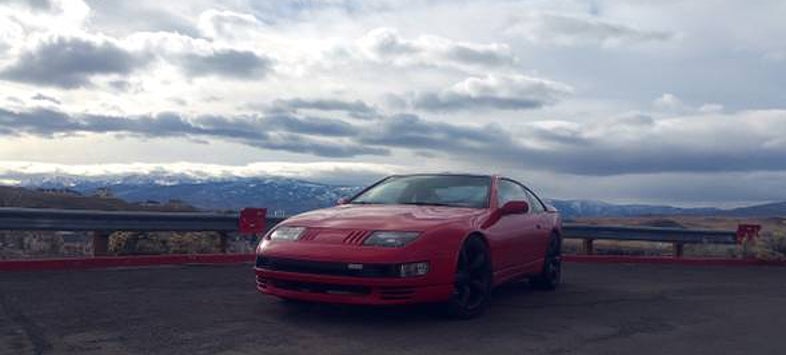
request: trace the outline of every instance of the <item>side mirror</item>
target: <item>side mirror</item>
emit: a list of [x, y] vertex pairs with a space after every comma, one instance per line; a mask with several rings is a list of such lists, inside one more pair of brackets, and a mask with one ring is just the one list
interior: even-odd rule
[[343, 197], [342, 197], [338, 199], [336, 203], [338, 205], [344, 205], [349, 203], [349, 198]]
[[521, 214], [529, 212], [529, 204], [525, 201], [519, 201], [513, 200], [515, 201], [510, 201], [504, 204], [500, 209], [503, 215], [512, 214]]

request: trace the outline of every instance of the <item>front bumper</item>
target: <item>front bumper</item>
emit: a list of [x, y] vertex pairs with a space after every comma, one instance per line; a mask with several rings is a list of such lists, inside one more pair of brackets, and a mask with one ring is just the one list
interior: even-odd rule
[[409, 277], [398, 277], [393, 271], [396, 264], [366, 264], [363, 271], [345, 269], [352, 262], [319, 262], [310, 260], [274, 259], [281, 262], [271, 262], [271, 258], [258, 255], [255, 269], [257, 290], [262, 293], [285, 298], [319, 302], [367, 305], [391, 305], [436, 302], [448, 300], [453, 292], [452, 278], [445, 278], [442, 265], [431, 260], [431, 270], [425, 276]]

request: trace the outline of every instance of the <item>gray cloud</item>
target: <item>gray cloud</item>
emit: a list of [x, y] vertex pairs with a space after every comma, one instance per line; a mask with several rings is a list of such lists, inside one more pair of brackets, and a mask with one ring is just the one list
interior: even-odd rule
[[468, 109], [489, 109], [512, 110], [531, 109], [543, 107], [544, 103], [535, 99], [527, 98], [511, 98], [488, 96], [470, 96], [452, 93], [428, 93], [416, 94], [412, 101], [413, 107], [420, 109], [431, 111], [448, 111]]
[[58, 10], [58, 6], [50, 0], [4, 0], [5, 3], [22, 5], [36, 11], [49, 12], [53, 11]]
[[[443, 152], [467, 161], [493, 161], [513, 168], [546, 170], [563, 173], [604, 176], [608, 175], [679, 172], [786, 171], [786, 139], [786, 111], [752, 111], [728, 116], [698, 116], [656, 121], [646, 117], [626, 117], [589, 123], [571, 129], [561, 128], [526, 127], [516, 134], [495, 125], [471, 126], [428, 121], [414, 115], [396, 115], [383, 120], [380, 126], [368, 131], [358, 139], [361, 143], [408, 149]], [[770, 124], [757, 127], [744, 124], [753, 120]], [[784, 127], [777, 130], [760, 127]]]
[[253, 142], [252, 145], [263, 148], [310, 154], [327, 157], [351, 157], [361, 155], [389, 155], [389, 150], [382, 148], [369, 146], [350, 144], [342, 144], [312, 140], [300, 135], [288, 134], [284, 134], [274, 139], [257, 142]]
[[496, 125], [488, 125], [481, 127], [466, 126], [437, 122], [427, 121], [413, 114], [398, 114], [385, 119], [379, 125], [367, 130], [358, 140], [364, 143], [395, 147], [453, 152], [471, 149], [482, 151], [487, 151], [495, 145], [507, 143], [511, 141], [509, 136]]
[[339, 120], [280, 113], [266, 115], [210, 116], [185, 117], [176, 113], [129, 117], [94, 115], [70, 115], [54, 110], [40, 108], [32, 111], [18, 112], [0, 109], [0, 132], [6, 135], [26, 134], [47, 137], [84, 132], [107, 133], [122, 133], [147, 137], [217, 138], [261, 148], [334, 157], [349, 157], [361, 155], [388, 155], [392, 149], [441, 154], [466, 162], [487, 162], [515, 169], [533, 169], [571, 174], [598, 176], [685, 172], [786, 171], [786, 110], [745, 111], [734, 114], [717, 114], [658, 119], [639, 115], [584, 122], [535, 122], [512, 128], [493, 124], [481, 125], [457, 124], [428, 120], [412, 114], [399, 114], [380, 119], [372, 124], [353, 124]]
[[170, 11], [158, 1], [145, 1], [141, 0], [128, 2], [122, 1], [84, 0], [90, 7], [92, 15], [90, 19], [91, 25], [95, 27], [97, 31], [114, 35], [128, 35], [138, 31], [148, 31], [152, 32], [163, 31], [183, 34], [193, 37], [199, 37], [200, 33], [195, 24], [194, 20], [181, 11]]
[[[58, 111], [41, 108], [21, 113], [0, 109], [0, 133], [7, 135], [29, 134], [44, 137], [82, 133], [122, 133], [146, 137], [210, 137], [235, 141], [248, 145], [263, 148], [332, 157], [349, 157], [361, 155], [386, 155], [390, 152], [386, 148], [364, 146], [349, 140], [340, 138], [357, 134], [358, 129], [339, 120], [317, 118], [279, 115], [269, 116], [201, 116], [189, 119], [175, 113], [161, 113], [154, 115], [130, 117], [99, 115], [71, 115]], [[326, 136], [335, 137], [329, 141], [321, 138]]]
[[358, 41], [359, 47], [370, 59], [382, 62], [404, 65], [453, 66], [475, 66], [492, 67], [507, 66], [512, 64], [517, 60], [508, 45], [498, 43], [484, 44], [454, 41], [446, 38], [434, 36], [421, 36], [415, 39], [406, 39], [400, 36], [397, 30], [392, 28], [378, 28], [369, 32]]
[[413, 108], [431, 111], [449, 111], [471, 109], [520, 110], [537, 108], [555, 103], [572, 93], [572, 88], [564, 84], [548, 80], [518, 75], [505, 76], [489, 75], [483, 78], [471, 77], [448, 88], [437, 92], [421, 92], [412, 94], [409, 100]]
[[72, 88], [89, 86], [91, 77], [95, 75], [110, 74], [128, 74], [146, 64], [149, 58], [132, 53], [109, 41], [74, 37], [55, 36], [44, 39], [31, 48], [19, 55], [14, 63], [0, 70], [0, 78], [32, 84]]
[[42, 93], [38, 93], [30, 98], [33, 100], [44, 101], [45, 101], [59, 105], [61, 104], [61, 101], [54, 97], [49, 96], [41, 94]]
[[258, 55], [253, 52], [249, 51], [226, 49], [228, 50], [217, 50], [210, 54], [187, 54], [182, 56], [181, 64], [186, 74], [193, 76], [204, 76], [213, 75], [229, 77], [240, 79], [256, 79], [260, 77], [264, 77], [271, 69], [273, 62], [267, 57]]
[[273, 101], [273, 106], [274, 110], [292, 111], [296, 111], [300, 109], [307, 109], [323, 111], [338, 111], [345, 112], [354, 118], [359, 118], [366, 119], [379, 117], [380, 115], [376, 108], [360, 100], [348, 101], [333, 99], [315, 99], [294, 98], [290, 99], [281, 99]]
[[274, 114], [265, 117], [267, 127], [283, 128], [286, 130], [306, 134], [344, 137], [356, 135], [359, 131], [358, 128], [342, 120], [311, 117], [297, 117], [290, 115]]
[[624, 44], [630, 44], [667, 41], [673, 38], [674, 34], [664, 31], [644, 30], [621, 24], [604, 21], [596, 18], [549, 13], [533, 12], [514, 21], [505, 31], [510, 34], [521, 35], [532, 42], [563, 45], [583, 45], [590, 44], [608, 47]]
[[515, 60], [510, 51], [506, 46], [499, 45], [481, 46], [473, 46], [459, 43], [451, 46], [445, 50], [445, 56], [450, 59], [459, 62], [477, 64], [488, 66], [500, 66], [512, 64]]

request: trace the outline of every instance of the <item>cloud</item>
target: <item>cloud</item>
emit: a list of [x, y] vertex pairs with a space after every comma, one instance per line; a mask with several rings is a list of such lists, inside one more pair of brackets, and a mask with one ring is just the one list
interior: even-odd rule
[[657, 108], [662, 110], [673, 111], [677, 111], [684, 110], [686, 107], [684, 103], [676, 96], [669, 93], [665, 93], [653, 101], [653, 106]]
[[420, 36], [413, 40], [403, 38], [395, 28], [377, 28], [369, 32], [357, 41], [360, 52], [373, 61], [388, 63], [401, 66], [414, 65], [447, 66], [457, 66], [504, 67], [514, 63], [516, 59], [508, 45], [499, 43], [481, 44], [469, 42], [460, 42], [441, 37], [428, 35]]
[[212, 9], [201, 13], [198, 20], [198, 25], [201, 33], [210, 38], [223, 38], [232, 39], [249, 35], [254, 33], [262, 24], [254, 15], [246, 13], [242, 13], [226, 10], [221, 11]]
[[336, 119], [319, 118], [313, 117], [300, 117], [284, 114], [273, 114], [265, 117], [265, 125], [275, 129], [283, 129], [288, 131], [306, 134], [341, 137], [354, 136], [359, 132], [358, 128], [344, 121]]
[[296, 111], [301, 109], [323, 111], [336, 111], [345, 112], [354, 118], [366, 119], [379, 117], [380, 115], [376, 108], [361, 100], [348, 101], [336, 99], [316, 99], [293, 98], [289, 99], [278, 99], [274, 101], [272, 105], [274, 110], [289, 111]]
[[333, 141], [316, 140], [299, 135], [285, 133], [267, 140], [261, 141], [252, 141], [250, 145], [262, 148], [315, 155], [325, 157], [352, 157], [362, 155], [373, 155], [384, 156], [389, 154], [389, 150], [383, 148], [347, 143], [343, 144]]
[[205, 38], [198, 38], [171, 32], [137, 32], [123, 39], [123, 43], [128, 47], [157, 58], [178, 68], [189, 79], [195, 77], [208, 77], [229, 78], [243, 80], [257, 80], [265, 77], [273, 71], [275, 62], [270, 56], [258, 53], [251, 49], [228, 47], [225, 43]]
[[146, 65], [148, 61], [146, 57], [127, 51], [113, 41], [104, 38], [48, 36], [41, 39], [22, 51], [14, 62], [0, 70], [0, 78], [36, 85], [54, 86], [69, 89], [80, 87], [90, 86], [92, 77], [98, 75], [107, 75], [111, 74], [126, 75]]
[[621, 174], [685, 172], [786, 171], [786, 139], [786, 110], [761, 110], [726, 114], [698, 115], [656, 119], [645, 116], [626, 116], [580, 123], [570, 122], [560, 125], [529, 124], [514, 132], [496, 125], [472, 126], [429, 121], [414, 115], [396, 115], [384, 120], [379, 127], [370, 130], [359, 138], [359, 142], [399, 148], [441, 152], [468, 162], [488, 161], [521, 169], [538, 169], [560, 173], [603, 176]]
[[192, 76], [203, 76], [214, 75], [234, 78], [239, 79], [247, 79], [251, 80], [263, 77], [271, 71], [272, 64], [272, 60], [264, 56], [259, 55], [251, 51], [228, 49], [214, 50], [212, 53], [202, 54], [191, 53], [183, 55], [180, 62], [186, 74]]
[[61, 101], [54, 97], [49, 96], [41, 94], [42, 93], [38, 93], [30, 98], [33, 100], [50, 102], [56, 105], [60, 105]]
[[685, 102], [680, 98], [670, 93], [664, 93], [664, 94], [652, 101], [652, 106], [656, 109], [662, 112], [666, 112], [674, 114], [677, 113], [692, 113], [707, 114], [720, 113], [724, 111], [724, 105], [713, 103], [705, 103], [697, 107], [689, 104]]
[[492, 161], [509, 167], [537, 169], [561, 173], [602, 176], [606, 175], [679, 172], [786, 171], [786, 110], [743, 111], [732, 114], [699, 114], [658, 119], [643, 115], [625, 116], [582, 122], [534, 122], [506, 128], [496, 124], [479, 125], [457, 124], [427, 120], [412, 114], [396, 114], [368, 124], [351, 124], [341, 120], [277, 113], [266, 115], [238, 115], [232, 116], [206, 115], [191, 117], [170, 113], [129, 117], [83, 114], [73, 115], [54, 110], [40, 108], [31, 111], [17, 112], [0, 109], [0, 132], [6, 135], [30, 135], [45, 137], [83, 133], [116, 133], [147, 137], [167, 137], [210, 138], [236, 142], [259, 148], [333, 157], [350, 157], [364, 155], [388, 156], [391, 149], [412, 152], [439, 152], [463, 162]]
[[85, 114], [73, 115], [49, 109], [40, 108], [29, 111], [19, 112], [0, 109], [0, 133], [7, 135], [32, 135], [42, 137], [52, 137], [82, 133], [119, 133], [151, 138], [176, 137], [207, 137], [233, 141], [255, 147], [330, 157], [349, 157], [361, 155], [386, 155], [390, 152], [385, 148], [365, 146], [344, 138], [356, 135], [359, 129], [339, 120], [310, 117], [289, 116], [280, 114], [269, 116], [217, 116], [205, 115], [191, 118], [168, 112], [132, 117]]
[[413, 94], [410, 100], [413, 108], [431, 111], [446, 111], [484, 109], [513, 110], [534, 109], [555, 103], [573, 92], [573, 88], [565, 84], [549, 80], [520, 75], [501, 75], [491, 74], [484, 77], [470, 77], [444, 90], [437, 92], [421, 92]]
[[410, 149], [433, 151], [440, 151], [459, 155], [464, 152], [471, 151], [481, 155], [485, 155], [493, 151], [495, 146], [510, 144], [514, 144], [510, 135], [497, 126], [492, 124], [479, 127], [477, 126], [459, 125], [439, 122], [427, 121], [416, 115], [410, 114], [398, 114], [384, 119], [380, 124], [366, 130], [358, 139], [361, 143]]
[[676, 37], [673, 33], [662, 31], [645, 30], [622, 24], [605, 21], [597, 18], [544, 12], [531, 12], [513, 20], [511, 24], [505, 29], [505, 33], [522, 37], [531, 42], [548, 45], [574, 46], [595, 45], [603, 47], [615, 47], [623, 45], [668, 41]]

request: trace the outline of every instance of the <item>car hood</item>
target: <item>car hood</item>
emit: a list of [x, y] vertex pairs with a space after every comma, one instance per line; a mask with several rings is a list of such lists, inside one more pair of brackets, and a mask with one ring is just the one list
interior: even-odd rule
[[445, 224], [458, 222], [467, 223], [474, 221], [475, 217], [484, 213], [485, 209], [434, 206], [396, 205], [355, 205], [349, 204], [308, 212], [291, 217], [284, 222], [287, 225], [310, 227], [345, 229], [423, 231], [429, 228]]

